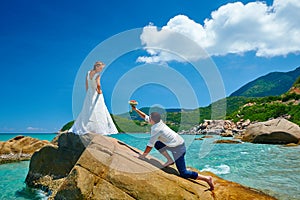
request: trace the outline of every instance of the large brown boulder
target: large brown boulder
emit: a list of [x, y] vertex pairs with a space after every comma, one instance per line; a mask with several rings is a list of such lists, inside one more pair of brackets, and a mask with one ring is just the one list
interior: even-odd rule
[[[71, 133], [67, 133], [65, 134], [61, 134], [58, 138], [57, 143], [60, 145], [56, 146], [48, 146], [43, 148], [32, 156], [27, 177], [26, 178], [26, 183], [30, 186], [34, 186], [35, 181], [45, 176], [50, 175], [54, 179], [59, 179], [67, 176], [78, 160], [82, 153], [85, 149], [84, 137], [81, 138]], [[93, 138], [88, 136], [87, 143]]]
[[51, 196], [49, 199], [158, 199], [240, 199], [275, 199], [258, 191], [248, 188], [236, 183], [226, 181], [212, 174], [215, 185], [215, 189], [213, 192], [208, 190], [209, 186], [205, 182], [201, 181], [190, 180], [179, 177], [176, 169], [170, 167], [162, 169], [162, 162], [154, 158], [150, 157], [145, 160], [141, 160], [135, 157], [140, 151], [128, 145], [113, 138], [99, 135], [88, 134], [83, 137], [83, 144], [80, 144], [80, 137], [69, 133], [61, 136], [58, 141], [58, 148], [47, 147], [36, 153], [32, 156], [29, 172], [26, 179], [26, 183], [30, 186], [47, 190], [51, 190]]
[[242, 141], [256, 143], [275, 144], [279, 144], [298, 143], [300, 139], [300, 128], [298, 125], [291, 122], [285, 119], [281, 118], [277, 119], [275, 119], [250, 125], [246, 130], [244, 136], [242, 137]]
[[25, 160], [29, 160], [34, 152], [38, 151], [39, 150], [43, 147], [52, 144], [48, 141], [44, 140], [39, 140], [35, 138], [19, 135], [21, 136], [16, 136], [16, 137], [4, 142], [0, 142], [0, 164], [12, 162]]

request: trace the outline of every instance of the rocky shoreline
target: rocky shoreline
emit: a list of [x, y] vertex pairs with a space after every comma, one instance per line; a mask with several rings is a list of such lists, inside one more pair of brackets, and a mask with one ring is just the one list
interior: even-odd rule
[[178, 176], [176, 168], [170, 167], [166, 168], [162, 168], [162, 162], [152, 157], [142, 161], [134, 156], [141, 152], [141, 151], [118, 140], [110, 137], [92, 134], [87, 134], [82, 137], [69, 133], [59, 135], [57, 147], [47, 146], [34, 154], [31, 159], [29, 172], [26, 178], [26, 184], [31, 187], [38, 188], [48, 192], [50, 195], [49, 199], [216, 199], [274, 199], [274, 198], [256, 190], [223, 179], [209, 172], [200, 172], [198, 173], [212, 175], [215, 185], [215, 191], [208, 190], [208, 185], [204, 182], [184, 179]]
[[259, 143], [270, 144], [300, 144], [300, 127], [296, 124], [291, 122], [284, 118], [279, 118], [275, 119], [272, 119], [265, 122], [252, 122], [249, 120], [242, 120], [236, 123], [229, 120], [206, 120], [202, 123], [186, 131], [185, 129], [178, 134], [204, 135], [218, 135], [224, 137], [233, 137], [236, 139], [240, 139], [245, 142]]
[[[201, 174], [212, 175], [216, 188], [213, 192], [209, 191], [206, 183], [180, 178], [175, 167], [162, 168], [162, 161], [152, 157], [145, 160], [141, 160], [135, 157], [141, 151], [116, 139], [96, 134], [87, 134], [81, 137], [71, 133], [61, 133], [50, 142], [23, 136], [18, 136], [5, 142], [0, 142], [0, 164], [30, 159], [30, 167], [25, 181], [28, 187], [41, 189], [49, 194], [49, 199], [172, 199], [274, 199], [274, 198], [256, 190], [223, 179], [209, 172], [197, 172]], [[188, 134], [202, 134], [204, 138], [212, 137], [216, 135], [227, 136], [242, 139], [240, 140], [217, 140], [216, 143], [236, 143], [245, 142], [275, 144], [286, 144], [286, 146], [300, 145], [300, 126], [279, 117], [265, 122], [253, 123], [247, 121], [243, 122], [238, 126], [227, 120], [208, 120], [196, 127]]]
[[230, 120], [204, 120], [204, 122], [199, 124], [200, 125], [195, 126], [189, 130], [183, 130], [178, 133], [180, 134], [184, 134], [203, 135], [207, 134], [214, 135], [225, 135], [225, 133], [232, 136], [235, 134], [243, 133], [246, 129], [251, 123], [250, 119], [244, 120], [243, 119], [236, 123]]
[[15, 162], [26, 160], [30, 160], [31, 156], [33, 155], [33, 153], [39, 150], [43, 147], [49, 145], [54, 145], [48, 141], [44, 140], [40, 140], [33, 138], [25, 136], [17, 136], [16, 137], [4, 142], [0, 142], [0, 164]]
[[[203, 135], [208, 138], [211, 135], [218, 135], [224, 137], [232, 137], [235, 139], [239, 139], [244, 142], [272, 144], [283, 144], [290, 146], [300, 145], [300, 127], [297, 125], [283, 118], [278, 118], [263, 122], [250, 122], [250, 120], [242, 120], [236, 123], [229, 120], [207, 120], [187, 131], [183, 130], [178, 134], [184, 134]], [[39, 151], [43, 147], [48, 145], [53, 146], [57, 145], [58, 136], [51, 141], [41, 140], [21, 135], [4, 142], [0, 142], [0, 164], [25, 160], [30, 160], [30, 159], [34, 152]], [[240, 143], [236, 140], [219, 140], [218, 143]], [[62, 132], [57, 135], [65, 134], [68, 132]], [[201, 138], [196, 138], [200, 140]]]
[[[283, 144], [290, 146], [300, 145], [300, 127], [297, 125], [283, 118], [278, 118], [263, 122], [252, 122], [249, 120], [240, 120], [239, 122], [235, 123], [229, 120], [207, 120], [187, 131], [183, 130], [178, 133], [182, 134], [203, 135], [208, 138], [211, 135], [218, 135], [224, 137], [232, 137], [235, 139], [239, 139], [244, 142], [272, 144]], [[41, 140], [21, 135], [4, 142], [0, 142], [0, 164], [25, 160], [30, 160], [33, 153], [48, 145], [53, 146], [57, 145], [58, 136], [51, 141]], [[236, 140], [219, 140], [218, 143], [240, 143]], [[68, 133], [66, 131], [57, 134], [59, 135]], [[199, 140], [203, 138], [196, 138]]]

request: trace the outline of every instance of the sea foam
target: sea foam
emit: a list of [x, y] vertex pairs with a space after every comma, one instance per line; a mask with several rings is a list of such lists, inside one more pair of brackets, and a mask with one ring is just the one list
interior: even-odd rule
[[222, 164], [218, 166], [214, 166], [206, 165], [205, 166], [201, 171], [209, 171], [213, 173], [218, 175], [223, 174], [229, 174], [230, 172], [230, 167], [228, 165]]

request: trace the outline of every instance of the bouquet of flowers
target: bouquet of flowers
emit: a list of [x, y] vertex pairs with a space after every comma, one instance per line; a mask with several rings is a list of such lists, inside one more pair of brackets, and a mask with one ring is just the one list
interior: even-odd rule
[[[135, 100], [131, 100], [128, 102], [131, 106], [135, 106], [138, 105], [138, 102]], [[132, 108], [131, 111], [129, 112], [132, 112]]]

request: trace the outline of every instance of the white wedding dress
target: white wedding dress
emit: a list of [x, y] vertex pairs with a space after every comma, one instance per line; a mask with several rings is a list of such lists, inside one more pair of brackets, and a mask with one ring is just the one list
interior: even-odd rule
[[95, 74], [91, 79], [90, 76], [90, 70], [87, 75], [88, 88], [84, 102], [81, 112], [78, 116], [73, 125], [69, 131], [79, 135], [82, 135], [86, 133], [95, 133], [103, 135], [115, 134], [119, 132], [118, 131], [115, 125], [105, 104], [103, 94], [99, 94], [96, 90], [97, 86], [96, 79], [99, 74]]

